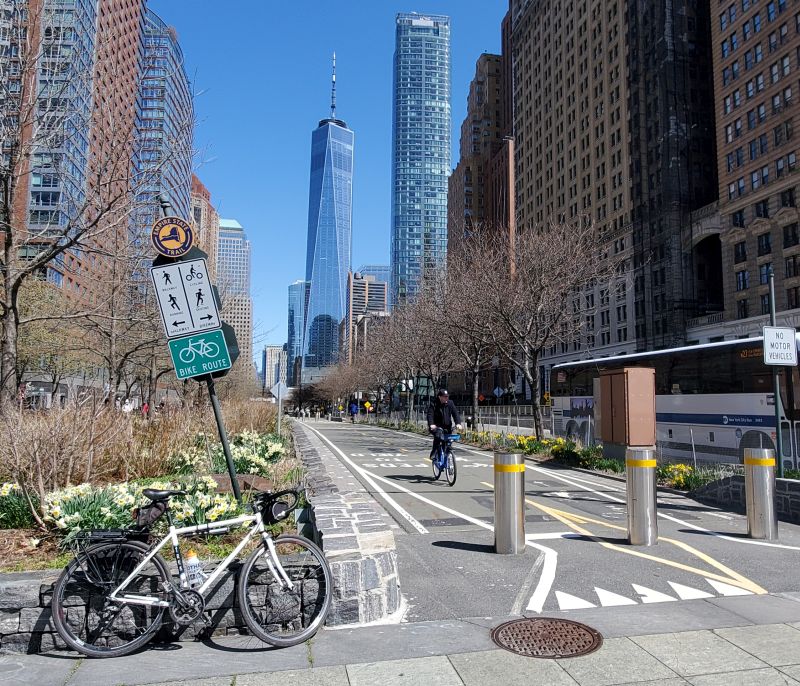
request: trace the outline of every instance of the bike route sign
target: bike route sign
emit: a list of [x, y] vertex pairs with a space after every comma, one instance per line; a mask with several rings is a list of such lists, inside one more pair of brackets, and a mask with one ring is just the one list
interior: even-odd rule
[[168, 344], [176, 375], [178, 380], [204, 375], [228, 369], [232, 366], [230, 355], [221, 329], [177, 339], [170, 340]]
[[196, 259], [151, 268], [151, 276], [154, 284], [160, 311], [167, 337], [171, 338], [218, 329], [221, 325], [217, 306], [209, 278], [205, 259]]

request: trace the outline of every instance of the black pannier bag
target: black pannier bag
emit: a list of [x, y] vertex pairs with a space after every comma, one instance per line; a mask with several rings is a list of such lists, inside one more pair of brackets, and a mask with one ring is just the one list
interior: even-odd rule
[[146, 529], [152, 526], [165, 512], [167, 508], [167, 501], [156, 501], [148, 505], [139, 507], [134, 512], [134, 517], [136, 522], [136, 526], [140, 528]]

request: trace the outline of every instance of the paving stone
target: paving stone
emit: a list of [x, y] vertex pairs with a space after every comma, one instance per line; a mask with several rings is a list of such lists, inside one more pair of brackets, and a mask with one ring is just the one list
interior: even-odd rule
[[796, 685], [800, 683], [791, 677], [773, 668], [760, 669], [690, 677], [687, 681], [694, 686], [752, 686], [756, 684], [760, 686], [779, 686]]
[[52, 622], [52, 614], [50, 608], [22, 608], [19, 614], [19, 632], [54, 632], [56, 629]]
[[288, 686], [292, 685], [313, 686], [350, 686], [345, 666], [334, 666], [309, 669], [277, 672], [237, 675], [236, 686]]
[[217, 677], [202, 679], [181, 680], [177, 681], [161, 682], [154, 684], [148, 684], [148, 686], [231, 686], [234, 682], [234, 677], [225, 677]]
[[673, 678], [678, 675], [658, 661], [639, 646], [627, 638], [607, 639], [598, 651], [585, 656], [560, 660], [559, 664], [582, 686], [607, 686], [647, 680]]
[[5, 612], [0, 612], [0, 635], [19, 632], [19, 611], [15, 610]]
[[349, 678], [350, 686], [373, 686], [380, 684], [395, 686], [418, 686], [422, 684], [426, 686], [463, 686], [462, 682], [452, 664], [443, 656], [418, 658], [371, 663], [348, 665], [346, 669]]
[[12, 579], [4, 578], [0, 579], [0, 609], [14, 609], [39, 607], [40, 599], [40, 584], [31, 579], [22, 577], [24, 578]]
[[459, 676], [466, 686], [484, 686], [498, 681], [498, 676], [502, 675], [501, 683], [505, 686], [529, 686], [533, 684], [546, 684], [550, 686], [574, 686], [575, 682], [557, 661], [526, 658], [504, 650], [493, 650], [453, 655], [448, 656]]
[[716, 633], [745, 651], [773, 666], [797, 664], [800, 653], [800, 630], [784, 624], [767, 625], [718, 629]]
[[763, 668], [768, 666], [763, 662], [711, 632], [706, 630], [677, 633], [634, 637], [630, 639], [678, 674], [685, 677], [697, 675], [719, 673], [731, 671]]

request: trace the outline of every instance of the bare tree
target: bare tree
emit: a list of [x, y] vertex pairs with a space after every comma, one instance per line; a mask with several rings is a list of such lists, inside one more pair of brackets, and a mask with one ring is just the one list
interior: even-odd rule
[[513, 236], [499, 230], [466, 242], [475, 268], [473, 272], [479, 294], [474, 301], [482, 305], [473, 316], [482, 317], [488, 325], [497, 349], [524, 377], [531, 388], [536, 436], [542, 436], [540, 360], [544, 350], [560, 343], [571, 343], [579, 338], [585, 324], [586, 317], [595, 311], [593, 291], [595, 285], [618, 280], [616, 265], [603, 249], [594, 224], [585, 218], [526, 227]]

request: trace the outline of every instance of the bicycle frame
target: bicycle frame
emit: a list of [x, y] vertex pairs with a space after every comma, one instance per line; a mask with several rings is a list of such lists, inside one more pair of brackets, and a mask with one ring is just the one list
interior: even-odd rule
[[196, 591], [203, 596], [229, 566], [256, 533], [261, 535], [269, 553], [266, 559], [268, 567], [275, 578], [287, 588], [291, 589], [294, 585], [277, 557], [272, 536], [265, 529], [261, 512], [257, 510], [254, 515], [243, 515], [236, 518], [210, 523], [178, 528], [171, 524], [168, 533], [155, 547], [151, 547], [147, 555], [122, 583], [109, 594], [109, 599], [116, 602], [138, 605], [169, 607], [171, 603], [152, 596], [122, 594], [126, 586], [167, 543], [171, 542], [176, 559], [181, 590], [188, 588], [188, 582], [178, 544], [179, 537], [197, 533], [206, 533], [217, 529], [251, 523], [250, 529], [236, 547], [214, 570]]

